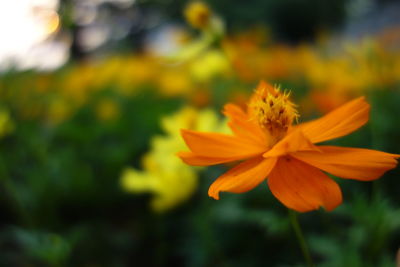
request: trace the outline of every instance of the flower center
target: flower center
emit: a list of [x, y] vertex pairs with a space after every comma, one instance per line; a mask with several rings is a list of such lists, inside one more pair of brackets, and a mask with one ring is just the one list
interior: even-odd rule
[[279, 88], [273, 87], [265, 82], [261, 82], [252, 97], [249, 104], [249, 113], [252, 119], [256, 120], [262, 129], [267, 135], [270, 140], [271, 147], [284, 137], [295, 119], [299, 117], [294, 104], [289, 100], [290, 92], [281, 92]]

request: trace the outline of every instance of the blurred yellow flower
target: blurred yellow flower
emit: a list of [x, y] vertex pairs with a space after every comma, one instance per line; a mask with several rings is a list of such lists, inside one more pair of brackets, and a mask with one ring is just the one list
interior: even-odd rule
[[119, 116], [120, 112], [118, 104], [113, 100], [111, 99], [102, 99], [96, 106], [96, 113], [97, 117], [101, 120], [106, 121], [114, 119], [118, 116]]
[[139, 85], [150, 83], [157, 76], [160, 71], [159, 63], [153, 57], [146, 55], [134, 55], [127, 57], [121, 57], [124, 59], [124, 63], [117, 71], [117, 78], [116, 82], [118, 85], [118, 89], [122, 94], [127, 95], [131, 95], [137, 92]]
[[209, 25], [211, 17], [211, 12], [208, 6], [204, 3], [199, 1], [195, 1], [188, 4], [184, 11], [185, 19], [186, 17], [187, 22], [195, 28], [201, 29], [205, 28]]
[[191, 91], [193, 86], [192, 87], [191, 81], [187, 75], [182, 68], [169, 68], [159, 73], [158, 80], [158, 85], [162, 94], [168, 96], [172, 96], [181, 95]]
[[61, 97], [57, 97], [50, 102], [48, 107], [46, 117], [48, 121], [52, 124], [56, 124], [60, 123], [68, 118], [69, 118], [72, 113], [74, 108], [72, 103]]
[[225, 55], [220, 51], [215, 49], [211, 50], [205, 52], [201, 55], [191, 62], [190, 71], [194, 79], [201, 82], [205, 82], [209, 81], [213, 78], [219, 76], [225, 76], [230, 73], [231, 70], [230, 63]]
[[189, 24], [201, 31], [199, 37], [185, 44], [181, 48], [165, 57], [164, 59], [168, 63], [182, 63], [193, 59], [201, 55], [201, 53], [209, 49], [214, 45], [219, 43], [223, 37], [225, 32], [225, 25], [222, 19], [212, 12], [206, 4], [200, 1], [196, 1], [189, 3], [184, 12], [186, 18]]
[[185, 107], [173, 115], [165, 117], [161, 120], [162, 127], [167, 135], [159, 136], [155, 136], [151, 142], [151, 150], [143, 157], [142, 162], [143, 170], [141, 171], [131, 168], [126, 168], [123, 172], [121, 178], [121, 184], [124, 190], [134, 193], [138, 193], [149, 192], [153, 194], [151, 205], [152, 209], [156, 212], [164, 212], [187, 200], [193, 193], [197, 187], [197, 169], [184, 164], [175, 154], [186, 146], [180, 137], [180, 129], [187, 127], [193, 130], [227, 132], [226, 124], [221, 122], [215, 112], [208, 109], [200, 111], [189, 107]]
[[75, 66], [65, 73], [61, 79], [60, 83], [56, 86], [60, 87], [58, 89], [61, 98], [61, 96], [76, 104], [81, 105], [85, 103], [89, 95], [90, 91], [93, 87], [94, 81], [101, 77], [102, 77], [102, 72], [100, 75], [94, 65], [85, 62]]
[[14, 130], [14, 125], [11, 119], [10, 115], [8, 111], [4, 109], [1, 109], [0, 112], [0, 137], [2, 137], [6, 135]]

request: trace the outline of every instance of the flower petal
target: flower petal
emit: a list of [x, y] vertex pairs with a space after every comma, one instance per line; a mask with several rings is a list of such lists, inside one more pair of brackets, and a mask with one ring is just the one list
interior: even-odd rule
[[342, 196], [341, 191], [337, 183], [331, 179], [325, 174], [316, 168], [291, 157], [281, 157], [270, 174], [268, 180], [269, 187], [273, 195], [286, 206], [291, 209], [301, 212], [305, 212], [317, 209], [321, 206], [330, 211], [337, 207], [342, 201]]
[[277, 160], [276, 158], [271, 158], [265, 159], [261, 157], [250, 159], [241, 163], [224, 174], [217, 179], [210, 187], [208, 192], [209, 196], [215, 199], [219, 200], [219, 192], [223, 191], [235, 193], [242, 193], [248, 191], [252, 189], [258, 185], [263, 181], [273, 168]]
[[302, 151], [318, 151], [318, 147], [311, 143], [311, 142], [303, 133], [300, 128], [293, 131], [275, 145], [268, 151], [263, 154], [263, 157], [276, 157], [280, 156], [285, 155], [291, 152]]
[[219, 164], [233, 161], [237, 160], [235, 158], [231, 158], [227, 157], [223, 158], [209, 157], [200, 156], [192, 152], [182, 151], [177, 153], [177, 156], [181, 158], [184, 163], [194, 166], [207, 166]]
[[267, 144], [266, 136], [258, 125], [258, 124], [251, 120], [247, 114], [239, 106], [232, 104], [228, 104], [224, 106], [223, 114], [229, 118], [228, 126], [229, 126], [234, 134], [239, 137], [251, 140], [253, 140], [253, 142], [257, 142], [263, 144]]
[[181, 130], [182, 136], [187, 145], [193, 153], [199, 156], [214, 158], [228, 158], [234, 160], [238, 160], [252, 157], [260, 154], [264, 152], [266, 148], [258, 144], [252, 143], [244, 139], [234, 136], [224, 134], [216, 133], [207, 133], [199, 132], [188, 130]]
[[358, 180], [367, 181], [376, 179], [383, 175], [387, 171], [396, 167], [398, 161], [394, 158], [399, 158], [400, 155], [391, 154], [375, 150], [356, 148], [348, 148], [332, 146], [318, 146], [322, 153], [304, 152], [297, 152], [292, 154], [292, 156], [298, 158], [298, 159], [325, 171], [339, 177]]
[[344, 136], [356, 130], [365, 124], [369, 118], [370, 105], [366, 102], [364, 97], [360, 97], [343, 105], [324, 116], [319, 119], [298, 125], [304, 133], [313, 143], [317, 143], [328, 140]]

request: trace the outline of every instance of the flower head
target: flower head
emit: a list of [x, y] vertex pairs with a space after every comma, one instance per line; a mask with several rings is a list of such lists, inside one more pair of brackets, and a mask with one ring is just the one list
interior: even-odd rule
[[185, 8], [184, 13], [184, 14], [187, 20], [193, 27], [201, 29], [207, 27], [209, 24], [211, 17], [212, 14], [209, 8], [205, 3], [198, 1], [194, 2], [192, 2]]
[[165, 212], [188, 200], [192, 195], [197, 187], [197, 170], [183, 163], [179, 158], [172, 156], [178, 151], [184, 148], [184, 144], [179, 134], [179, 128], [183, 127], [203, 131], [225, 131], [225, 125], [220, 122], [216, 113], [211, 110], [199, 110], [189, 107], [185, 107], [174, 114], [164, 117], [161, 121], [163, 130], [167, 135], [158, 135], [153, 137], [151, 143], [151, 149], [142, 159], [142, 171], [129, 167], [124, 170], [121, 176], [121, 185], [127, 191], [134, 193], [140, 193], [147, 192], [153, 195], [151, 203], [152, 209], [156, 212]]
[[232, 131], [232, 135], [200, 132], [185, 130], [181, 131], [184, 140], [191, 152], [182, 152], [178, 154], [186, 164], [198, 166], [206, 166], [235, 161], [243, 161], [218, 178], [209, 188], [209, 196], [219, 200], [219, 193], [223, 191], [237, 193], [242, 193], [250, 190], [266, 180], [273, 195], [287, 207], [300, 212], [305, 212], [317, 209], [321, 206], [330, 211], [337, 207], [342, 201], [342, 193], [337, 183], [326, 175], [323, 171], [330, 173], [341, 178], [368, 181], [376, 179], [397, 165], [398, 155], [367, 149], [317, 145], [314, 144], [344, 136], [363, 126], [368, 121], [370, 107], [363, 97], [358, 98], [340, 107], [321, 118], [302, 124], [294, 125], [298, 114], [293, 103], [289, 100], [289, 93], [284, 93], [262, 81], [253, 95], [246, 111], [233, 104], [227, 104], [224, 109], [224, 113], [229, 119], [228, 125]]
[[273, 87], [262, 81], [253, 96], [249, 104], [249, 115], [251, 119], [255, 120], [263, 131], [267, 134], [267, 138], [271, 141], [272, 146], [284, 137], [295, 119], [299, 116], [293, 104], [289, 98], [290, 93], [282, 93], [279, 88]]

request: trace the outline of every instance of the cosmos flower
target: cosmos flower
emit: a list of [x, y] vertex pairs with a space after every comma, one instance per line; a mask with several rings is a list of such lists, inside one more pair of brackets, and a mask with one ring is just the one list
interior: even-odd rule
[[191, 151], [178, 153], [179, 157], [187, 164], [197, 166], [205, 166], [237, 161], [242, 162], [221, 176], [210, 186], [208, 195], [219, 200], [219, 193], [223, 191], [235, 193], [242, 193], [250, 190], [266, 180], [273, 195], [288, 208], [301, 212], [305, 212], [317, 209], [321, 206], [330, 211], [336, 208], [342, 201], [342, 194], [339, 185], [323, 172], [327, 172], [341, 178], [368, 181], [376, 179], [397, 165], [397, 159], [400, 155], [391, 154], [374, 150], [321, 145], [315, 144], [347, 135], [364, 125], [368, 121], [370, 107], [363, 97], [358, 98], [338, 108], [321, 118], [305, 123], [293, 125], [299, 116], [294, 105], [289, 98], [289, 93], [285, 93], [265, 82], [261, 82], [252, 97], [246, 112], [234, 104], [227, 104], [223, 112], [229, 119], [228, 124], [232, 131], [233, 135], [199, 132], [188, 130], [181, 130], [182, 137]]
[[154, 136], [151, 141], [151, 150], [145, 154], [142, 160], [142, 171], [129, 167], [124, 170], [121, 177], [121, 184], [124, 190], [134, 193], [148, 193], [152, 194], [151, 207], [156, 212], [165, 212], [176, 207], [185, 202], [192, 196], [197, 187], [198, 181], [197, 176], [198, 168], [194, 168], [185, 164], [178, 158], [175, 155], [177, 151], [184, 149], [185, 145], [180, 136], [179, 129], [182, 127], [200, 131], [205, 131], [228, 132], [226, 124], [220, 121], [216, 112], [210, 109], [198, 110], [191, 107], [186, 107], [173, 114], [162, 118], [161, 123], [162, 128], [166, 134]]
[[198, 28], [201, 29], [206, 27], [209, 25], [212, 14], [211, 10], [209, 8], [205, 3], [198, 1], [194, 2], [192, 2], [188, 4], [184, 11], [184, 14], [187, 20], [194, 28]]

